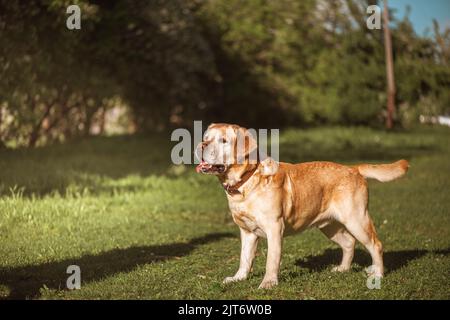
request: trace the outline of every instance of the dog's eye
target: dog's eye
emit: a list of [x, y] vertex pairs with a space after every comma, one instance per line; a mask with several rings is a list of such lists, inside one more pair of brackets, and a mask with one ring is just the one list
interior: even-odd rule
[[227, 142], [226, 138], [222, 138], [221, 141], [221, 143], [225, 143], [223, 144], [227, 143]]

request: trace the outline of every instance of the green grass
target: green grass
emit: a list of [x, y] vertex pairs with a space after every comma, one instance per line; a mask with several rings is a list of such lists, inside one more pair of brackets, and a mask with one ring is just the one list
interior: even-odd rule
[[[450, 175], [450, 130], [443, 128], [422, 128], [407, 132], [388, 133], [365, 128], [323, 128], [318, 129], [282, 131], [280, 154], [283, 161], [333, 160], [344, 163], [383, 162], [405, 158], [411, 161], [410, 171], [405, 178], [389, 183], [370, 182], [370, 211], [385, 249], [386, 276], [382, 281], [380, 290], [368, 290], [363, 268], [371, 262], [368, 253], [358, 246], [351, 273], [338, 274], [330, 272], [331, 266], [339, 262], [340, 250], [316, 229], [285, 238], [279, 287], [265, 291], [256, 289], [264, 274], [266, 243], [261, 241], [252, 275], [248, 281], [227, 285], [222, 284], [223, 277], [232, 275], [238, 268], [240, 246], [237, 227], [231, 222], [224, 193], [214, 177], [195, 174], [192, 166], [174, 167], [169, 160], [171, 146], [167, 136], [93, 138], [32, 150], [0, 150], [0, 298], [65, 299], [375, 299], [450, 299], [450, 203], [449, 199]], [[72, 291], [65, 289], [67, 267], [72, 264], [81, 266], [82, 288]]]

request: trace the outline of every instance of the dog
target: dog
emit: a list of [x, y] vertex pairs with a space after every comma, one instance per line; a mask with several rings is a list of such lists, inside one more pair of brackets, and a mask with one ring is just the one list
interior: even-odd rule
[[278, 284], [278, 275], [280, 266], [283, 237], [288, 234], [299, 232], [315, 226], [330, 239], [341, 247], [343, 253], [341, 263], [331, 270], [340, 272], [349, 271], [353, 258], [356, 239], [371, 253], [372, 265], [365, 270], [371, 275], [382, 278], [384, 271], [382, 252], [383, 248], [368, 212], [368, 187], [366, 178], [386, 182], [402, 177], [407, 172], [409, 165], [405, 159], [389, 164], [363, 164], [351, 166], [322, 161], [294, 164], [278, 162], [271, 158], [258, 156], [257, 142], [247, 129], [234, 124], [213, 123], [206, 130], [202, 141], [196, 148], [195, 153], [200, 162], [196, 168], [197, 172], [217, 176], [225, 191], [233, 220], [239, 226], [241, 241], [240, 265], [235, 275], [224, 279], [224, 283], [244, 280], [248, 277], [255, 257], [258, 239], [262, 237], [267, 239], [268, 249], [265, 275], [259, 288], [268, 289]]

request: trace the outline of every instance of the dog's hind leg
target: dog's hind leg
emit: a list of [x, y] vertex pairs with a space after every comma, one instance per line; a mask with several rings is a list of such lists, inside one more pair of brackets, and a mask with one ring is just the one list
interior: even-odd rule
[[382, 277], [384, 272], [382, 252], [383, 250], [382, 245], [378, 238], [375, 228], [367, 210], [366, 210], [361, 213], [356, 213], [352, 215], [352, 219], [349, 219], [345, 224], [345, 226], [350, 233], [360, 242], [364, 245], [369, 252], [372, 258], [372, 266], [365, 270], [370, 274], [378, 277]]
[[342, 259], [340, 265], [333, 268], [332, 271], [344, 272], [350, 269], [354, 254], [354, 249], [356, 240], [346, 229], [342, 224], [337, 221], [334, 221], [323, 227], [319, 228], [329, 239], [339, 245], [342, 249]]

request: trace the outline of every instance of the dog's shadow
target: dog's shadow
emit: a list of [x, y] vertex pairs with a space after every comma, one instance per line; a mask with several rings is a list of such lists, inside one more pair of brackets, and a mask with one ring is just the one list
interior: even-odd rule
[[224, 238], [234, 236], [230, 233], [211, 233], [204, 236], [195, 238], [187, 242], [181, 242], [159, 245], [130, 247], [122, 249], [115, 249], [94, 255], [90, 254], [81, 257], [36, 265], [23, 266], [10, 268], [6, 267], [0, 267], [0, 285], [5, 286], [10, 290], [5, 294], [0, 292], [0, 299], [31, 299], [40, 297], [40, 289], [44, 287], [60, 290], [66, 288], [66, 280], [71, 275], [66, 273], [68, 265], [76, 265], [80, 267], [82, 284], [108, 277], [121, 272], [129, 272], [141, 265], [174, 259], [181, 257], [186, 256], [199, 246], [220, 240]]
[[[386, 273], [389, 273], [399, 269], [407, 265], [411, 261], [430, 253], [435, 254], [439, 254], [447, 256], [450, 252], [450, 249], [438, 250], [432, 251], [420, 249], [408, 250], [388, 251], [383, 254], [384, 260], [384, 265], [386, 269]], [[334, 248], [332, 249], [326, 249], [321, 255], [310, 255], [296, 260], [295, 265], [309, 270], [310, 271], [320, 272], [339, 264], [342, 256], [342, 250], [338, 248]], [[371, 259], [368, 252], [360, 249], [355, 249], [355, 252], [352, 266], [358, 265], [357, 269], [361, 269], [370, 265], [371, 263]]]

